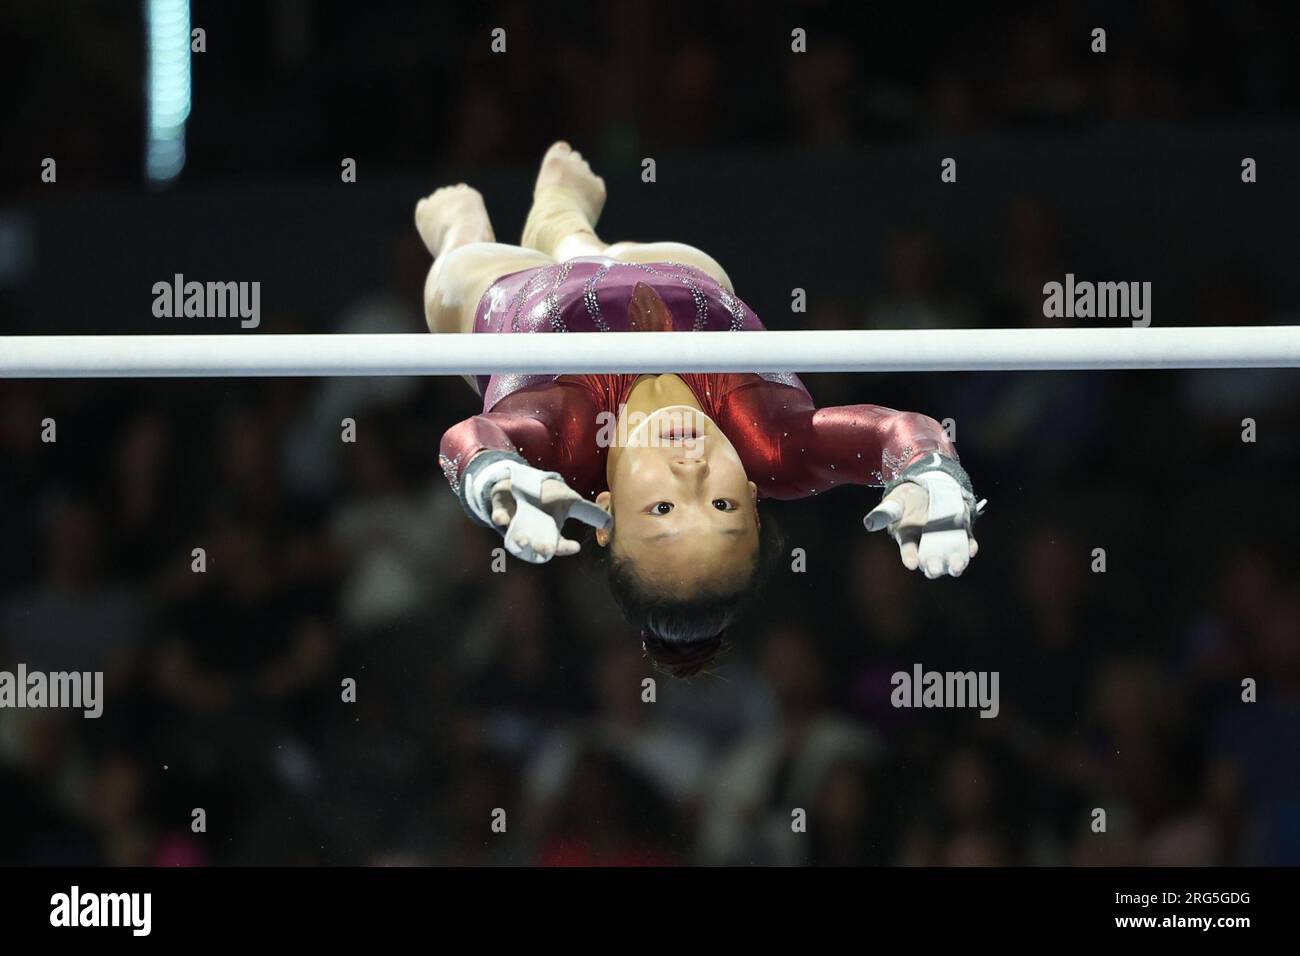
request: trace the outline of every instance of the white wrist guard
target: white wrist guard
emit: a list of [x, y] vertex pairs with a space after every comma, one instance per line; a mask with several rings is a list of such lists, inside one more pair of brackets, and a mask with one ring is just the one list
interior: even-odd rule
[[[935, 452], [910, 466], [885, 487], [884, 497], [900, 484], [907, 482], [918, 484], [927, 491], [928, 507], [925, 525], [925, 535], [953, 532], [968, 533], [978, 515], [982, 513], [987, 500], [976, 501], [969, 478], [959, 464], [952, 459]], [[866, 520], [868, 530], [875, 530], [884, 526], [885, 520], [891, 526], [902, 517], [902, 511], [891, 502], [884, 507], [873, 510]], [[947, 538], [936, 538], [932, 544], [946, 547], [952, 542]]]
[[542, 483], [547, 479], [563, 480], [557, 472], [544, 472], [527, 464], [521, 459], [511, 454], [499, 452], [484, 452], [474, 457], [466, 468], [461, 487], [462, 501], [467, 511], [477, 522], [490, 527], [496, 527], [491, 520], [492, 508], [492, 489], [502, 480], [509, 478], [517, 502], [522, 497], [531, 496], [534, 501], [540, 501]]
[[[559, 500], [546, 507], [542, 506], [542, 485], [547, 480], [563, 481], [559, 473], [543, 471], [528, 465], [517, 457], [503, 453], [486, 453], [491, 457], [476, 456], [467, 467], [462, 485], [463, 502], [467, 510], [478, 522], [494, 528], [502, 534], [508, 553], [530, 563], [544, 563], [554, 555], [561, 539], [560, 530], [569, 516], [594, 527], [605, 527], [611, 519], [609, 514], [594, 503], [576, 496]], [[497, 483], [509, 478], [515, 509], [508, 527], [502, 528], [492, 522], [492, 492]], [[550, 553], [539, 553], [537, 545], [548, 549]]]

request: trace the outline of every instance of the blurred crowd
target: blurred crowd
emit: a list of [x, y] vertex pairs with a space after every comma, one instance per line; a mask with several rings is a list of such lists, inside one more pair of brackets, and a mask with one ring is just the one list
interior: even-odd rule
[[[617, 2], [422, 4], [377, 0], [365, 6], [292, 0], [243, 5], [194, 0], [190, 21], [207, 32], [207, 52], [195, 54], [187, 178], [336, 173], [338, 156], [355, 156], [366, 173], [426, 167], [432, 157], [456, 165], [532, 162], [560, 130], [592, 154], [622, 156], [660, 150], [790, 145], [836, 148], [864, 139], [1032, 129], [1081, 130], [1108, 124], [1260, 118], [1294, 111], [1300, 99], [1290, 42], [1300, 17], [1288, 3], [1220, 2], [1195, 6], [1172, 1], [1012, 3], [990, 10], [979, 7], [890, 7], [822, 2], [756, 5], [742, 1], [624, 0]], [[9, 4], [0, 14], [0, 69], [23, 95], [5, 104], [8, 123], [29, 135], [15, 136], [0, 158], [5, 188], [41, 188], [30, 174], [44, 156], [55, 156], [78, 181], [138, 183], [144, 111], [142, 64], [146, 55], [139, 4], [52, 0], [42, 4]], [[1107, 29], [1106, 54], [1091, 52], [1093, 28]], [[794, 28], [806, 30], [806, 53], [790, 55]], [[505, 30], [506, 53], [492, 52], [492, 29]]]
[[[0, 863], [155, 865], [286, 864], [1300, 864], [1300, 584], [1293, 552], [1300, 396], [1294, 372], [807, 376], [819, 404], [877, 403], [955, 420], [958, 449], [990, 509], [976, 530], [982, 553], [962, 579], [929, 582], [901, 568], [894, 545], [860, 526], [878, 493], [864, 488], [764, 507], [807, 558], [806, 572], [781, 568], [715, 673], [686, 683], [653, 674], [588, 557], [494, 570], [495, 535], [466, 520], [435, 463], [441, 431], [479, 409], [460, 379], [0, 382], [0, 667], [105, 672], [104, 717], [49, 710], [0, 711]], [[875, 137], [1121, 122], [1254, 117], [1293, 108], [1297, 92], [1281, 7], [1227, 3], [1193, 20], [1184, 5], [1156, 1], [1105, 8], [1112, 50], [1101, 69], [1081, 69], [1094, 11], [1088, 3], [960, 13], [941, 30], [922, 17], [862, 7], [855, 41], [821, 4], [793, 8], [811, 34], [806, 63], [772, 67], [754, 51], [788, 43], [740, 4], [618, 3], [570, 20], [523, 2], [403, 10], [411, 23], [355, 30], [356, 8], [283, 1], [255, 7], [194, 4], [211, 46], [239, 42], [242, 56], [197, 60], [189, 176], [201, 184], [239, 170], [290, 175], [358, 132], [384, 165], [529, 165], [557, 129], [610, 155], [648, 141], [686, 148], [851, 144]], [[887, 238], [868, 296], [816, 301], [798, 321], [812, 328], [971, 328], [1042, 324], [1041, 282], [1084, 268], [1045, 208], [1025, 197], [988, 228], [1002, 267], [974, 280], [936, 234], [920, 227]], [[32, 95], [14, 106], [33, 125], [93, 77], [97, 99], [59, 112], [58, 146], [90, 179], [139, 181], [138, 105], [138, 24], [93, 3], [63, 19], [13, 5], [0, 40]], [[418, 331], [424, 256], [413, 238], [394, 247], [392, 276], [335, 315], [335, 331]], [[891, 707], [890, 674], [924, 668], [1000, 672], [1000, 715]], [[1284, 321], [1266, 290], [1226, 274], [1196, 277], [1208, 290], [1180, 325]], [[493, 62], [486, 29], [506, 25], [512, 55]], [[254, 151], [240, 136], [255, 108], [265, 137]], [[404, 97], [375, 110], [371, 94], [400, 87]], [[296, 331], [292, 316], [271, 316], [262, 331]], [[1256, 442], [1241, 440], [1245, 417], [1258, 422]]]

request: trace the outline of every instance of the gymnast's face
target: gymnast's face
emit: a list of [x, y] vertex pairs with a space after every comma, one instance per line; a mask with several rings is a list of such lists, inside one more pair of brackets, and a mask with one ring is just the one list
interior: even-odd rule
[[724, 588], [741, 585], [752, 572], [759, 545], [756, 484], [748, 480], [739, 455], [729, 440], [708, 417], [698, 412], [688, 415], [654, 415], [622, 446], [610, 450], [609, 491], [598, 496], [596, 502], [614, 515], [613, 529], [597, 531], [597, 543], [609, 547], [612, 539], [618, 559], [633, 562], [640, 577], [658, 588], [694, 590], [703, 584]]

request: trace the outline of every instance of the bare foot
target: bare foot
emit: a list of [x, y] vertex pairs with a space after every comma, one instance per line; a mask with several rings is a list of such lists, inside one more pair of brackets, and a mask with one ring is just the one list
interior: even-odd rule
[[547, 187], [559, 187], [571, 194], [588, 225], [594, 229], [606, 200], [606, 189], [604, 179], [595, 175], [587, 161], [566, 142], [561, 140], [554, 143], [543, 157], [535, 185], [534, 196]]
[[415, 225], [427, 248], [436, 258], [457, 247], [475, 242], [494, 242], [495, 238], [481, 193], [463, 183], [441, 188], [418, 202], [415, 211]]

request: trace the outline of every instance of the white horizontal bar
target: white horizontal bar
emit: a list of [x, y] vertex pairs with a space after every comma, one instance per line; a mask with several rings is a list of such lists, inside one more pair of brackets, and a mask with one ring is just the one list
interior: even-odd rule
[[1242, 368], [1300, 366], [1300, 326], [1253, 327], [937, 330], [838, 330], [672, 333], [464, 334], [300, 334], [37, 336], [0, 336], [0, 378], [371, 376], [518, 373], [681, 372], [844, 372]]

